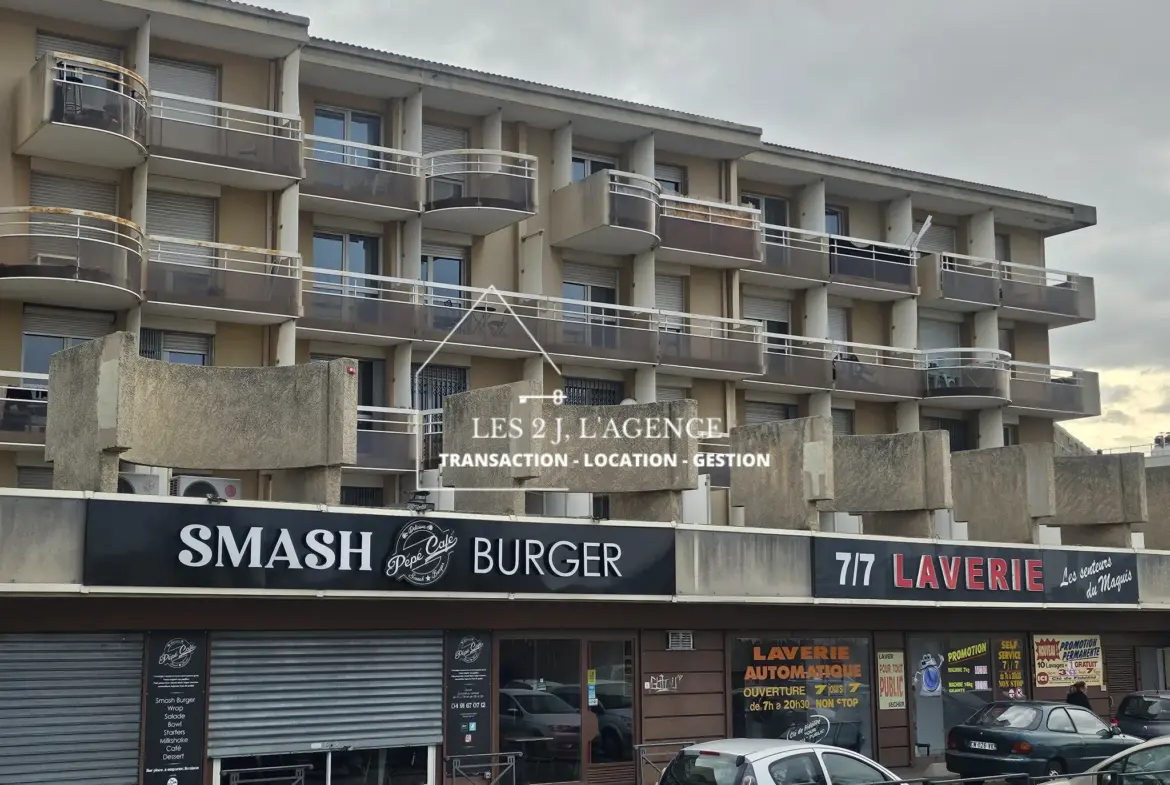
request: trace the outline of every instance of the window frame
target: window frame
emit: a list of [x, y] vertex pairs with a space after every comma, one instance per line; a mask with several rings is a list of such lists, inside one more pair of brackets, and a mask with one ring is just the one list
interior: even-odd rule
[[854, 785], [877, 785], [881, 783], [899, 782], [899, 779], [890, 780], [889, 774], [874, 762], [863, 756], [853, 754], [844, 748], [829, 750], [817, 750], [817, 755], [820, 760], [821, 769], [827, 785], [837, 785], [830, 770], [826, 758], [832, 756], [846, 759], [859, 766], [873, 770], [881, 778], [865, 783], [859, 783]]
[[[314, 253], [314, 288], [321, 286], [327, 291], [336, 288], [342, 295], [353, 296], [374, 296], [367, 290], [375, 288], [366, 278], [358, 278], [363, 283], [346, 282], [354, 276], [367, 276], [380, 277], [383, 268], [384, 238], [376, 235], [323, 226], [313, 226], [312, 238], [314, 242], [321, 236], [340, 238], [342, 254], [342, 268], [338, 271], [325, 271], [317, 267], [317, 259]], [[350, 248], [351, 240], [355, 237], [374, 241], [375, 247], [373, 272], [356, 272], [352, 270]], [[318, 276], [335, 276], [343, 280], [337, 283], [330, 283], [320, 280]]]
[[[620, 160], [614, 156], [574, 149], [571, 154], [571, 182], [578, 182], [606, 169], [615, 170], [620, 170]], [[582, 163], [587, 170], [584, 176], [579, 180], [574, 177], [575, 167], [578, 162]], [[606, 164], [601, 169], [593, 170], [593, 164]]]
[[[825, 233], [832, 236], [845, 237], [849, 237], [849, 213], [848, 208], [840, 206], [826, 204], [825, 208], [826, 224]], [[828, 228], [827, 219], [829, 215], [835, 215], [837, 218], [839, 231], [835, 232], [830, 232]]]
[[[1077, 735], [1076, 727], [1064, 706], [1051, 709], [1045, 721], [1045, 729], [1050, 732]], [[1068, 729], [1054, 728], [1052, 725], [1052, 719], [1056, 716], [1063, 716], [1068, 725]]]
[[[313, 112], [314, 122], [314, 135], [337, 141], [364, 144], [372, 144], [376, 146], [385, 146], [385, 122], [382, 115], [372, 112], [352, 109], [330, 104], [315, 104]], [[317, 133], [316, 120], [319, 112], [331, 113], [342, 115], [344, 130], [344, 138], [336, 139]], [[354, 116], [357, 116], [377, 120], [378, 126], [378, 141], [374, 143], [358, 142], [352, 138], [351, 131]]]
[[[814, 783], [827, 782], [825, 767], [820, 759], [813, 750], [796, 750], [798, 751], [785, 752], [763, 761], [763, 767], [774, 785], [786, 785], [773, 771], [773, 767], [784, 762], [800, 758], [811, 758], [812, 766], [819, 774], [819, 779], [814, 779]], [[796, 783], [793, 785], [810, 785], [807, 783]]]

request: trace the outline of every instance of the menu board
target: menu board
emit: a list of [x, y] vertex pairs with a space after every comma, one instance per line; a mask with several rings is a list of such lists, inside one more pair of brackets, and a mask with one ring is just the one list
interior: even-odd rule
[[995, 700], [1021, 700], [1025, 698], [1024, 679], [1024, 656], [1025, 644], [1023, 639], [1007, 638], [996, 641], [995, 676]]
[[943, 676], [945, 691], [950, 694], [987, 691], [991, 690], [990, 646], [988, 641], [984, 640], [951, 649], [946, 653]]
[[[449, 631], [446, 636], [446, 692], [447, 700], [445, 753], [451, 757], [482, 755], [492, 752], [491, 737], [492, 716], [491, 681], [492, 640], [490, 632], [478, 631]], [[471, 767], [464, 765], [465, 771]]]
[[208, 657], [207, 652], [207, 635], [203, 632], [151, 632], [148, 637], [146, 651], [146, 701], [143, 742], [143, 785], [203, 785], [204, 738]]

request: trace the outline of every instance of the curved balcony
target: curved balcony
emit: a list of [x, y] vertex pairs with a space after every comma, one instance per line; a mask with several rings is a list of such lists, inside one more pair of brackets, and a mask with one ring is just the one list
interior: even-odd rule
[[0, 208], [0, 297], [41, 304], [115, 311], [135, 307], [141, 300], [144, 245], [144, 236], [137, 225], [125, 219], [100, 213], [64, 208], [38, 207]]
[[477, 236], [487, 235], [533, 216], [537, 211], [537, 159], [533, 156], [498, 150], [465, 149], [437, 152], [423, 156], [423, 167], [426, 179], [423, 223], [428, 228]]
[[48, 374], [20, 373], [9, 371], [0, 371], [0, 445], [9, 448], [40, 447], [44, 446], [47, 421], [48, 391]]
[[1101, 412], [1098, 374], [1083, 370], [1016, 361], [1009, 362], [1011, 376], [1011, 408], [1024, 415], [1045, 417], [1056, 420], [1098, 416]]
[[654, 179], [635, 174], [614, 170], [605, 170], [551, 192], [550, 242], [554, 246], [611, 255], [633, 255], [653, 249], [659, 242], [658, 227], [661, 187]]
[[918, 258], [918, 278], [921, 289], [920, 296], [923, 302], [940, 309], [964, 312], [973, 312], [998, 307], [1000, 300], [1000, 263], [994, 260], [954, 254], [928, 253]]
[[659, 221], [659, 234], [661, 238], [658, 257], [665, 261], [718, 269], [735, 269], [758, 266], [763, 258], [760, 212], [754, 208], [688, 198], [664, 192], [661, 196], [661, 215]]
[[150, 140], [151, 174], [210, 182], [243, 189], [264, 190], [282, 190], [299, 181], [303, 174], [302, 151], [302, 124], [299, 116], [156, 91], [151, 94], [151, 117]]
[[421, 210], [422, 159], [421, 154], [310, 135], [305, 135], [305, 177], [300, 186], [300, 204], [302, 209], [380, 222], [400, 221], [419, 214]]
[[746, 376], [761, 376], [764, 372], [764, 347], [762, 326], [758, 322], [679, 312], [658, 311], [658, 353], [660, 366], [686, 371], [689, 376], [712, 378], [741, 379]]
[[145, 294], [150, 312], [238, 323], [265, 324], [279, 323], [300, 315], [300, 255], [249, 247], [151, 235], [149, 239], [149, 259]]
[[1004, 262], [1000, 262], [1001, 276], [1001, 313], [1004, 318], [1012, 318], [1058, 326], [1087, 322], [1095, 319], [1095, 287], [1093, 278], [1057, 269]]
[[926, 389], [923, 397], [938, 407], [960, 409], [981, 409], [1005, 404], [1009, 401], [1010, 355], [1000, 350], [973, 348], [950, 348], [920, 351], [926, 374]]
[[22, 155], [118, 169], [132, 168], [146, 159], [148, 139], [149, 91], [144, 81], [135, 73], [112, 63], [60, 52], [48, 52], [43, 55], [13, 90], [14, 142], [13, 152]]
[[848, 398], [878, 401], [921, 399], [924, 395], [926, 385], [922, 371], [922, 355], [916, 350], [908, 350], [885, 346], [843, 342], [827, 342], [826, 349], [832, 355], [833, 379], [833, 390]]

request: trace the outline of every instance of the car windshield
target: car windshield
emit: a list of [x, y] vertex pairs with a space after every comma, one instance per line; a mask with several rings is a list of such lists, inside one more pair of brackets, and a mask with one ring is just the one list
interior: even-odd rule
[[511, 694], [527, 714], [576, 714], [576, 710], [562, 699], [552, 694], [535, 692], [529, 693]]
[[968, 724], [985, 727], [1000, 727], [1018, 729], [1033, 729], [1038, 727], [1042, 712], [1037, 708], [1032, 706], [1005, 704], [991, 704], [983, 709], [970, 719]]
[[1123, 715], [1148, 721], [1170, 721], [1170, 699], [1147, 697], [1138, 697], [1130, 700], [1125, 707]]
[[681, 752], [670, 764], [663, 773], [662, 785], [734, 785], [738, 778], [739, 768], [736, 764], [736, 756], [704, 752]]

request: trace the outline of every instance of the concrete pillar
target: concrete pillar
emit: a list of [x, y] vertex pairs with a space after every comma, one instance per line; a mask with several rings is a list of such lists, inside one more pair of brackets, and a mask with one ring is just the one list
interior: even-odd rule
[[394, 347], [393, 366], [393, 407], [407, 409], [412, 408], [413, 404], [412, 392], [413, 388], [412, 369], [412, 344], [408, 342]]
[[132, 63], [131, 69], [149, 86], [149, 70], [151, 30], [151, 17], [148, 15], [141, 25], [136, 30]]
[[979, 449], [1001, 447], [1005, 446], [1003, 430], [1004, 426], [1003, 409], [998, 408], [979, 410], [978, 428], [979, 432], [978, 445]]
[[[738, 170], [738, 161], [734, 159], [730, 159], [725, 162], [726, 166], [726, 173], [727, 181], [725, 193], [725, 198], [728, 203], [735, 205], [739, 205]], [[764, 217], [761, 214], [761, 223]]]
[[977, 348], [995, 350], [999, 350], [999, 333], [998, 312], [993, 310], [975, 312], [974, 325], [974, 334], [973, 345]]
[[811, 338], [826, 340], [829, 336], [829, 322], [828, 287], [824, 285], [807, 289], [805, 293], [804, 336]]
[[142, 328], [142, 308], [139, 306], [128, 310], [126, 318], [125, 331], [133, 334], [138, 339]]
[[638, 139], [632, 144], [630, 154], [630, 168], [632, 172], [650, 178], [654, 178], [655, 172], [655, 139], [652, 133]]
[[525, 358], [523, 370], [523, 379], [527, 382], [543, 385], [544, 381], [544, 366], [545, 362], [543, 356]]
[[[146, 235], [147, 231], [148, 175], [148, 162], [145, 161], [134, 168], [132, 178], [131, 210], [130, 217], [143, 233], [147, 246], [144, 253], [145, 257], [143, 261], [144, 267], [149, 267], [149, 239]], [[136, 337], [140, 336], [142, 318], [141, 305], [128, 310], [126, 322], [126, 331], [133, 333]]]
[[299, 47], [284, 58], [281, 68], [281, 78], [278, 111], [290, 115], [301, 116], [299, 95], [300, 85], [300, 73], [301, 49]]
[[406, 96], [403, 100], [401, 149], [413, 152], [422, 152], [423, 102], [422, 90]]
[[[894, 347], [911, 350], [917, 349], [918, 337], [918, 307], [917, 298], [909, 297], [894, 302], [892, 310], [892, 323], [891, 340]], [[912, 433], [920, 430], [920, 414], [918, 401], [903, 401], [896, 404], [896, 424], [898, 433]]]
[[635, 389], [632, 397], [640, 404], [656, 402], [656, 368], [652, 366], [639, 366], [635, 372]]
[[570, 123], [554, 130], [552, 140], [552, 171], [551, 190], [556, 190], [571, 184], [572, 178], [573, 129]]
[[831, 420], [832, 416], [832, 397], [830, 392], [818, 392], [810, 394], [809, 413], [809, 417], [823, 417]]
[[413, 217], [404, 222], [402, 237], [401, 257], [399, 271], [399, 277], [412, 280], [420, 279], [421, 274], [422, 226], [421, 217]]
[[482, 149], [495, 150], [503, 150], [502, 108], [497, 110], [487, 115], [482, 118], [481, 145]]
[[296, 365], [296, 320], [289, 320], [280, 324], [278, 329], [276, 353], [276, 365], [281, 366]]
[[655, 270], [656, 266], [655, 255], [653, 251], [648, 251], [635, 256], [633, 266], [633, 282], [632, 303], [633, 307], [651, 309], [655, 307]]
[[815, 232], [824, 232], [826, 228], [825, 210], [826, 206], [826, 186], [822, 179], [805, 186], [797, 196], [797, 228]]
[[912, 203], [912, 196], [907, 196], [887, 202], [885, 206], [885, 242], [900, 244], [906, 244], [914, 230]]
[[299, 184], [294, 184], [287, 188], [278, 195], [278, 211], [277, 251], [293, 254], [299, 253]]
[[981, 258], [994, 259], [995, 253], [995, 223], [993, 211], [989, 210], [973, 214], [968, 217], [968, 255]]

